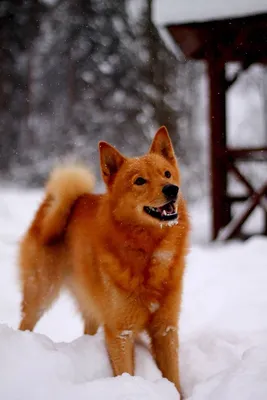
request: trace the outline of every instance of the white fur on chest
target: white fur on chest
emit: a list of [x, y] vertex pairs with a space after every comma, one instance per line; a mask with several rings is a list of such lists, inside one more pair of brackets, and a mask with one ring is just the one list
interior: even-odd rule
[[155, 261], [162, 262], [160, 263], [164, 262], [168, 263], [171, 262], [174, 256], [174, 252], [170, 250], [156, 250], [152, 255], [152, 257]]
[[153, 314], [154, 313], [159, 309], [160, 305], [158, 302], [152, 302], [148, 305], [150, 306], [148, 307], [150, 312]]

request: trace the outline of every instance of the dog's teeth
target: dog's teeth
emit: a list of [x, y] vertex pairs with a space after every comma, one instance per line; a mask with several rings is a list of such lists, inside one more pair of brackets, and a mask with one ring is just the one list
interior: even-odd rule
[[163, 216], [167, 215], [166, 209], [165, 211], [164, 209], [162, 214], [165, 215]]

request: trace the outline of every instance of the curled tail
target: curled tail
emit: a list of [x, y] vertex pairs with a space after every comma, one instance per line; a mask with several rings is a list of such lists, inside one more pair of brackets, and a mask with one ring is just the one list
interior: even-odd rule
[[37, 213], [30, 229], [31, 232], [41, 240], [44, 245], [52, 242], [61, 236], [66, 227], [71, 208], [76, 199], [82, 195], [87, 193], [91, 193], [94, 187], [95, 180], [94, 177], [89, 170], [81, 166], [61, 166], [52, 171], [52, 172], [46, 186], [46, 196]]

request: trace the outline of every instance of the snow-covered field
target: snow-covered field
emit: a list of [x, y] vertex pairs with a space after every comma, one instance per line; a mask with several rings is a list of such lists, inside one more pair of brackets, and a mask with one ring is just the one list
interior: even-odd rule
[[[193, 235], [194, 242], [188, 260], [187, 272], [185, 277], [183, 307], [180, 323], [181, 341], [180, 355], [182, 383], [187, 400], [267, 400], [267, 238], [255, 237], [244, 243], [238, 242], [207, 245], [207, 239], [209, 232], [207, 206], [203, 205], [192, 209]], [[0, 400], [104, 400], [151, 400], [178, 399], [178, 395], [172, 384], [162, 378], [150, 355], [145, 343], [138, 343], [136, 350], [136, 377], [125, 376], [113, 378], [106, 351], [102, 331], [93, 337], [82, 336], [82, 326], [80, 318], [71, 299], [65, 292], [52, 309], [39, 323], [35, 333], [18, 332], [20, 293], [17, 279], [16, 260], [17, 241], [29, 222], [41, 196], [40, 192], [12, 190], [0, 190], [0, 382]]]

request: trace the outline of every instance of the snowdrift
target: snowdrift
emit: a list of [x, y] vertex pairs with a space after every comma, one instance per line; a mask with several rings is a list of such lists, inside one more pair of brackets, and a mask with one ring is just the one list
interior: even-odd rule
[[177, 392], [173, 384], [164, 379], [160, 379], [160, 374], [153, 362], [148, 350], [139, 346], [137, 350], [137, 373], [147, 379], [136, 376], [132, 377], [126, 374], [116, 378], [112, 378], [112, 374], [105, 348], [103, 335], [99, 334], [93, 337], [84, 336], [70, 343], [55, 343], [43, 335], [26, 332], [18, 332], [1, 324], [0, 329], [0, 398], [7, 400], [48, 400], [71, 400], [75, 399], [84, 400], [92, 399], [101, 400], [107, 399], [114, 400], [137, 400], [141, 399], [158, 400], [167, 398], [171, 400], [178, 398]]
[[[70, 297], [65, 293], [48, 314], [43, 317], [34, 333], [18, 332], [20, 293], [17, 279], [16, 252], [18, 239], [28, 223], [40, 197], [40, 193], [8, 191], [0, 194], [0, 381], [0, 400], [7, 400], [123, 400], [143, 400], [180, 399], [173, 384], [163, 379], [152, 358], [145, 342], [136, 346], [136, 377], [124, 376], [113, 378], [101, 330], [95, 337], [83, 336], [81, 320]], [[180, 358], [182, 383], [187, 400], [267, 400], [267, 238], [255, 237], [244, 243], [234, 241], [228, 244], [193, 245], [189, 255], [184, 285], [183, 307], [180, 322]], [[193, 218], [196, 236], [208, 234], [203, 213], [196, 210]]]

